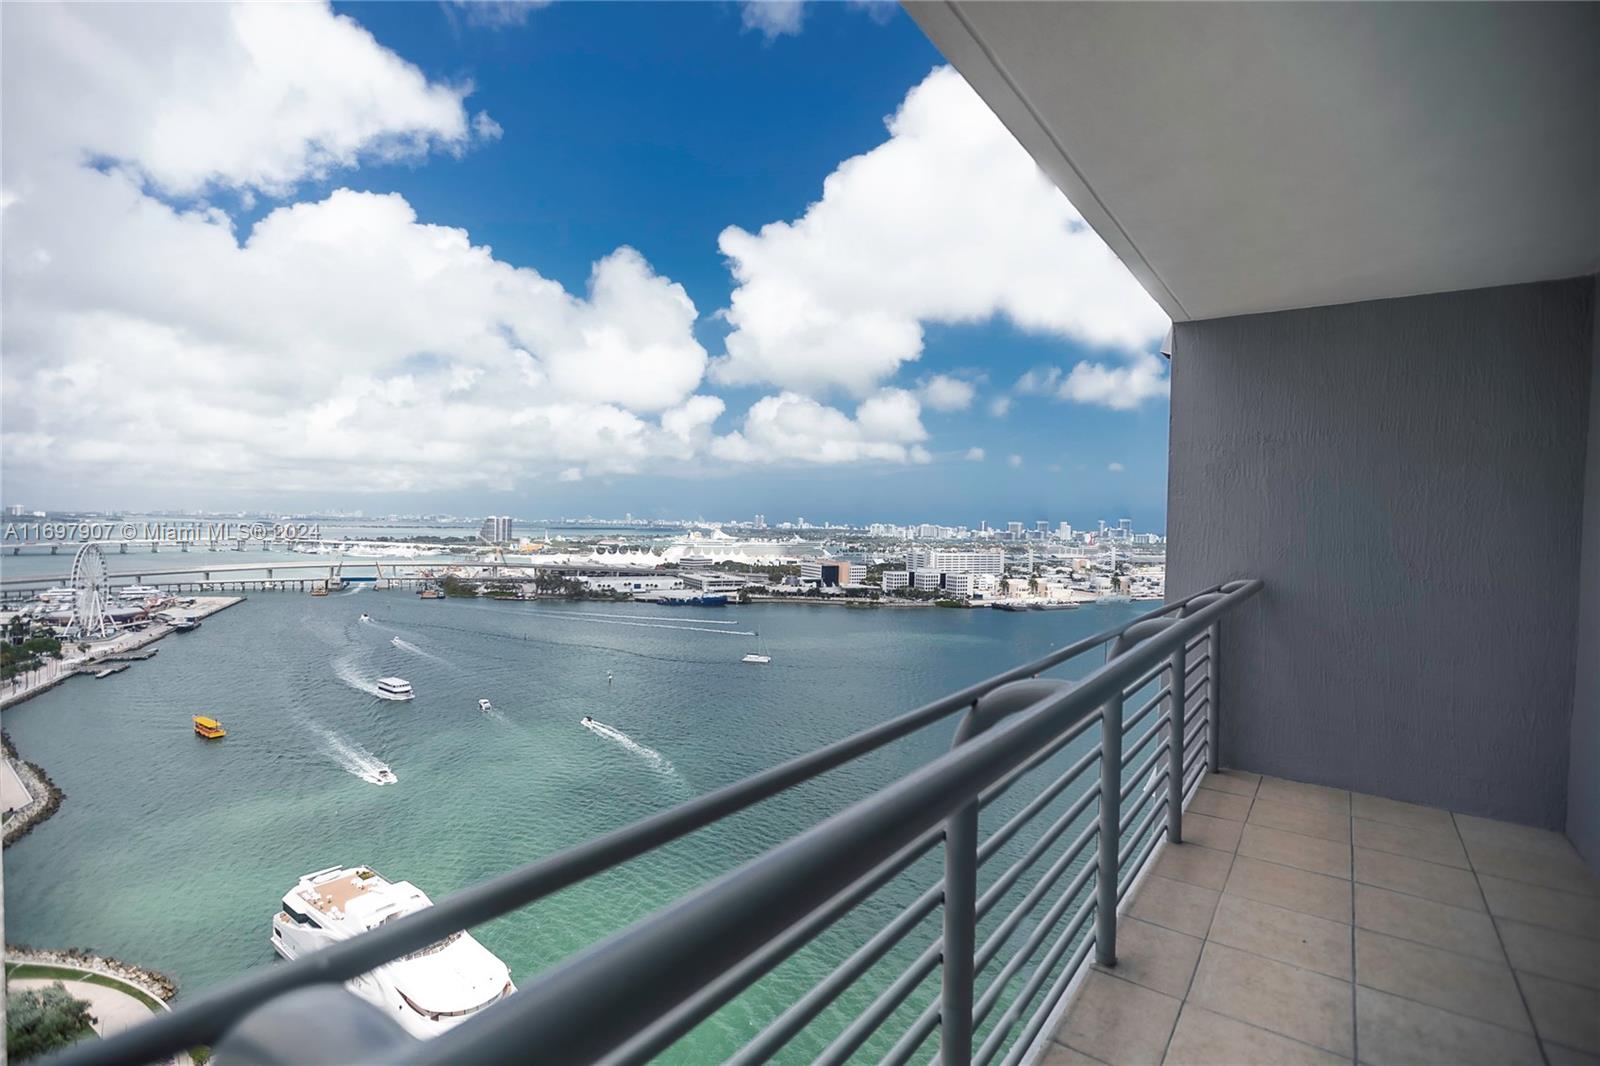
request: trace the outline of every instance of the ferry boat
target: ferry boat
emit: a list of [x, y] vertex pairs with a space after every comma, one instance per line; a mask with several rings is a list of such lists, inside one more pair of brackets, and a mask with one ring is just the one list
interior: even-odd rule
[[377, 680], [377, 694], [379, 698], [398, 701], [410, 700], [414, 698], [414, 693], [409, 682], [404, 679], [396, 677], [385, 677]]
[[193, 729], [196, 734], [207, 739], [218, 739], [225, 736], [226, 732], [222, 727], [220, 722], [212, 717], [196, 715], [192, 719]]
[[[395, 1018], [406, 1031], [420, 1038], [436, 1037], [516, 991], [506, 964], [463, 930], [345, 983], [350, 990]], [[367, 866], [332, 867], [303, 876], [283, 897], [281, 910], [272, 917], [271, 945], [282, 958], [293, 959], [356, 936], [392, 920], [433, 906], [431, 899], [409, 881], [392, 882]]]

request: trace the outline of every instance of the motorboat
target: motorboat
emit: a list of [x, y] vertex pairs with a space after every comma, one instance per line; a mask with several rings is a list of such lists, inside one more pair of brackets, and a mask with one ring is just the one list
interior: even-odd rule
[[480, 698], [478, 701], [479, 710], [484, 711], [488, 711], [492, 709], [492, 702], [486, 698]]
[[407, 680], [396, 677], [379, 678], [376, 684], [376, 695], [382, 699], [398, 701], [406, 701], [414, 698], [414, 693], [411, 685]]
[[[346, 987], [384, 1012], [410, 1034], [420, 1038], [434, 1037], [456, 1026], [515, 992], [508, 966], [466, 931], [459, 931], [346, 982]], [[351, 939], [394, 920], [433, 906], [431, 899], [411, 882], [392, 882], [368, 866], [334, 867], [305, 875], [283, 896], [281, 910], [272, 917], [271, 945], [280, 956], [290, 960]]]

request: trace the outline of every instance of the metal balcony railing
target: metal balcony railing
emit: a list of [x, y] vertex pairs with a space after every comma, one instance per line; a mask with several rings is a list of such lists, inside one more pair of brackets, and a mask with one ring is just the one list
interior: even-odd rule
[[[943, 1064], [1016, 1064], [1026, 1056], [1093, 949], [1100, 963], [1115, 964], [1117, 908], [1162, 837], [1181, 841], [1183, 804], [1218, 754], [1220, 620], [1262, 587], [1251, 579], [1215, 587], [659, 814], [466, 889], [430, 908], [300, 959], [246, 974], [130, 1031], [74, 1046], [55, 1058], [63, 1066], [136, 1063], [163, 1059], [194, 1045], [218, 1044], [219, 1062], [291, 1062], [308, 1057], [417, 1064], [643, 1062], [661, 1053], [799, 952], [819, 952], [832, 967], [731, 1055], [731, 1062], [875, 1060], [897, 1064], [935, 1053]], [[511, 996], [435, 1039], [419, 1042], [336, 985], [410, 952], [565, 889], [962, 713], [951, 750], [630, 926], [536, 975]], [[848, 952], [818, 941], [846, 916], [894, 911]], [[1021, 833], [1044, 816], [1050, 824], [1030, 842]], [[1074, 680], [1040, 676], [1060, 668], [1084, 673]]]

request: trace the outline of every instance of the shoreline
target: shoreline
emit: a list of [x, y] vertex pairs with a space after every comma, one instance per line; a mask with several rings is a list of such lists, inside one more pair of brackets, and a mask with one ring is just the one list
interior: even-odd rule
[[121, 982], [154, 999], [165, 1009], [170, 1010], [169, 1002], [178, 994], [178, 982], [162, 972], [78, 948], [56, 949], [40, 949], [6, 943], [4, 956], [7, 972], [14, 965], [52, 966], [92, 973]]
[[17, 775], [30, 797], [29, 803], [18, 810], [15, 816], [6, 821], [3, 833], [3, 847], [8, 847], [25, 836], [55, 813], [66, 796], [42, 768], [31, 762], [21, 759], [7, 733], [0, 729], [0, 747], [4, 758]]
[[[0, 711], [9, 709], [59, 685], [72, 677], [91, 672], [95, 665], [145, 648], [176, 632], [170, 625], [158, 623], [139, 633], [121, 635], [88, 654], [78, 658], [67, 657], [55, 662], [57, 670], [54, 675], [22, 688], [0, 694]], [[244, 596], [218, 597], [195, 597], [195, 607], [188, 611], [189, 616], [197, 620], [205, 619], [247, 600]]]

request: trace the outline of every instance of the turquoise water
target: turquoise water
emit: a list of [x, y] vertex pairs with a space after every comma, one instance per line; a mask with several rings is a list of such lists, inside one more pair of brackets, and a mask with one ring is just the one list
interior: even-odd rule
[[[190, 635], [166, 638], [155, 658], [105, 680], [80, 678], [6, 712], [3, 723], [23, 756], [45, 767], [67, 796], [58, 814], [5, 853], [5, 933], [12, 944], [87, 947], [169, 972], [189, 994], [271, 960], [269, 919], [298, 875], [335, 864], [368, 863], [439, 898], [492, 875], [728, 783], [1140, 613], [1126, 604], [1027, 615], [983, 610], [866, 610], [778, 605], [706, 610], [639, 605], [423, 601], [408, 593], [364, 590], [323, 598], [287, 593], [255, 594]], [[519, 982], [945, 751], [955, 724], [949, 721], [622, 868], [478, 929], [480, 939], [507, 962]], [[685, 1039], [666, 1059], [698, 1063], [729, 1054], [938, 875], [938, 852]], [[795, 1058], [809, 1058], [837, 1033], [841, 1021], [930, 939], [931, 923], [796, 1043]], [[379, 702], [367, 691], [378, 676], [405, 676], [418, 692], [412, 703]], [[230, 735], [216, 744], [192, 736], [189, 717], [197, 712], [219, 716]], [[399, 784], [378, 788], [355, 775], [376, 760], [394, 769]], [[775, 661], [766, 668], [740, 664], [758, 632]], [[617, 729], [628, 743], [581, 727], [585, 713]]]

